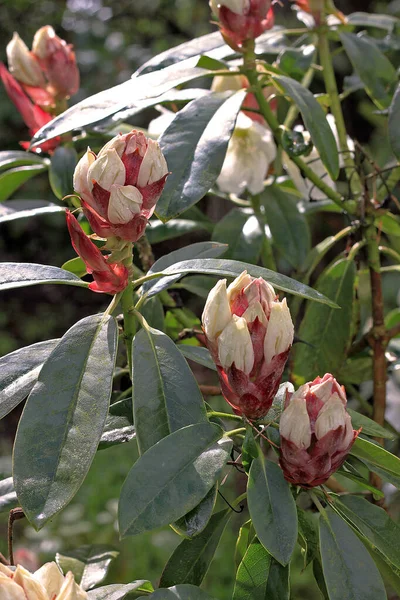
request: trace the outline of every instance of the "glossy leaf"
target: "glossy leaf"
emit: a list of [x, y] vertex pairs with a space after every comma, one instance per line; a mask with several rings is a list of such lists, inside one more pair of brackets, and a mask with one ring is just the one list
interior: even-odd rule
[[71, 500], [84, 480], [96, 452], [108, 411], [117, 345], [117, 330], [115, 320], [100, 314], [84, 318], [67, 331], [42, 367], [38, 380], [27, 401], [19, 425], [14, 447], [14, 482], [20, 503], [31, 523], [39, 529]]
[[247, 550], [243, 559], [238, 568], [235, 583], [232, 600], [264, 600], [269, 597], [266, 595], [268, 582], [269, 572], [272, 558], [257, 538], [254, 538]]
[[267, 222], [275, 245], [285, 259], [295, 268], [299, 268], [305, 259], [311, 247], [311, 240], [309, 227], [304, 214], [300, 213], [297, 201], [295, 197], [286, 193], [281, 191], [278, 186], [272, 185], [266, 188], [261, 196], [261, 201], [264, 207]]
[[14, 167], [26, 165], [46, 165], [48, 162], [48, 160], [41, 157], [36, 154], [31, 153], [21, 150], [9, 150], [5, 151], [0, 151], [0, 170], [6, 169], [10, 169]]
[[162, 270], [164, 275], [168, 275], [192, 273], [203, 273], [223, 277], [231, 277], [235, 278], [245, 270], [254, 277], [262, 277], [273, 285], [277, 289], [322, 303], [330, 306], [337, 307], [336, 303], [317, 291], [295, 280], [271, 270], [242, 262], [225, 259], [216, 260], [216, 259], [205, 258], [201, 260], [185, 260], [174, 264]]
[[250, 514], [257, 536], [262, 544], [275, 559], [283, 565], [289, 564], [297, 539], [297, 516], [295, 503], [288, 484], [284, 479], [281, 469], [274, 463], [265, 459], [260, 452], [258, 457], [252, 461], [248, 483], [248, 505]]
[[106, 545], [89, 545], [83, 546], [67, 553], [56, 553], [56, 561], [65, 575], [69, 571], [73, 572], [75, 580], [84, 590], [89, 590], [103, 581], [106, 576], [110, 566], [111, 561], [117, 557], [119, 553], [113, 549]]
[[399, 217], [389, 212], [377, 218], [376, 223], [377, 225], [384, 233], [398, 237], [400, 236], [400, 221]]
[[14, 489], [13, 478], [9, 477], [0, 481], [0, 513], [7, 511], [16, 506], [18, 501], [16, 493]]
[[175, 550], [169, 559], [162, 573], [160, 583], [160, 587], [166, 587], [176, 584], [191, 584], [199, 586], [203, 580], [207, 572], [213, 558], [219, 542], [226, 525], [232, 513], [229, 509], [214, 514], [205, 529], [201, 533], [191, 540], [183, 540]]
[[139, 580], [128, 584], [113, 584], [105, 586], [88, 591], [88, 596], [89, 600], [122, 600], [129, 594], [130, 599], [142, 597], [143, 598], [142, 594], [146, 592], [150, 592], [154, 589], [151, 583], [146, 580]]
[[188, 425], [207, 422], [206, 412], [203, 399], [193, 374], [182, 355], [170, 337], [157, 330], [145, 325], [136, 335], [133, 342], [132, 350], [134, 367], [132, 378], [134, 419], [139, 450], [142, 454], [157, 442], [171, 433]]
[[99, 450], [107, 448], [114, 445], [128, 442], [136, 436], [135, 429], [133, 423], [132, 398], [128, 398], [113, 403], [110, 407], [105, 423], [98, 448]]
[[226, 258], [235, 259], [241, 259], [256, 265], [259, 259], [263, 243], [264, 236], [258, 220], [251, 210], [246, 209], [234, 208], [217, 223], [212, 234], [212, 240], [223, 242], [229, 245], [228, 251], [225, 254]]
[[42, 342], [17, 350], [1, 358], [0, 359], [0, 419], [2, 418], [17, 406], [21, 401], [25, 399], [35, 384], [37, 380], [41, 367], [60, 340], [56, 339]]
[[380, 446], [370, 441], [358, 437], [355, 442], [350, 452], [350, 453], [363, 461], [369, 469], [375, 472], [400, 489], [400, 459]]
[[168, 168], [172, 173], [168, 178], [162, 195], [156, 206], [156, 214], [161, 220], [166, 221], [178, 215], [200, 200], [213, 186], [220, 172], [226, 154], [227, 146], [235, 125], [236, 119], [245, 95], [244, 90], [234, 93], [230, 92], [214, 93], [208, 96], [194, 100], [181, 110], [160, 138], [159, 143], [167, 160]]
[[296, 384], [301, 385], [321, 374], [328, 372], [337, 373], [342, 365], [349, 340], [352, 317], [353, 291], [356, 273], [354, 262], [346, 259], [340, 259], [324, 271], [318, 280], [316, 287], [319, 292], [329, 297], [340, 306], [342, 310], [336, 310], [324, 305], [313, 303], [308, 305], [298, 333], [299, 338], [307, 344], [297, 344], [294, 349], [293, 376]]
[[16, 167], [0, 173], [0, 202], [7, 200], [16, 190], [33, 177], [41, 173], [47, 169], [47, 165], [42, 164], [34, 165]]
[[378, 570], [368, 552], [356, 535], [341, 517], [334, 513], [331, 509], [326, 509], [326, 518], [320, 518], [320, 544], [323, 573], [330, 600], [386, 600], [385, 589]]
[[57, 267], [37, 264], [33, 263], [18, 263], [4, 262], [0, 264], [0, 290], [11, 289], [41, 284], [61, 284], [72, 285], [82, 287], [86, 287], [89, 285], [71, 273]]
[[204, 591], [197, 587], [187, 584], [181, 584], [183, 585], [178, 585], [165, 589], [158, 589], [148, 596], [140, 597], [140, 600], [144, 600], [146, 598], [149, 600], [217, 600]]
[[385, 14], [373, 14], [365, 12], [356, 12], [347, 16], [347, 21], [352, 25], [364, 27], [375, 27], [380, 29], [384, 29], [391, 32], [396, 26], [400, 25], [400, 20], [394, 16], [389, 15]]
[[65, 196], [74, 192], [73, 183], [73, 176], [76, 165], [78, 161], [78, 157], [74, 148], [67, 146], [58, 146], [52, 156], [49, 171], [49, 179], [52, 190], [56, 197], [60, 200]]
[[[197, 243], [181, 248], [163, 256], [154, 263], [148, 272], [148, 276], [154, 273], [161, 272], [165, 269], [179, 262], [193, 259], [216, 258], [222, 255], [226, 251], [227, 246], [218, 242], [208, 242]], [[183, 275], [172, 276], [149, 281], [143, 285], [143, 291], [150, 297], [165, 289], [179, 279]]]
[[349, 408], [348, 407], [348, 411], [351, 417], [353, 428], [356, 429], [362, 428], [362, 433], [369, 436], [389, 439], [393, 439], [397, 436], [393, 432], [389, 431], [373, 421], [373, 420]]
[[179, 344], [177, 346], [182, 353], [186, 358], [204, 366], [215, 371], [217, 370], [214, 362], [208, 349], [203, 347], [198, 346], [194, 346]]
[[340, 512], [374, 545], [394, 566], [400, 569], [400, 527], [390, 517], [386, 511], [363, 498], [349, 495], [342, 497], [334, 503]]
[[303, 558], [304, 556], [304, 569], [316, 558], [318, 558], [319, 554], [318, 529], [319, 515], [299, 508], [297, 506], [299, 535], [299, 542], [304, 551]]
[[400, 84], [399, 84], [395, 93], [390, 107], [389, 114], [388, 130], [390, 143], [394, 154], [396, 158], [400, 161], [400, 94]]
[[171, 527], [180, 535], [189, 538], [193, 538], [203, 531], [207, 525], [213, 512], [216, 500], [218, 488], [216, 484], [195, 508], [172, 524]]
[[150, 221], [149, 226], [146, 231], [147, 238], [152, 245], [171, 239], [173, 239], [192, 232], [200, 230], [207, 230], [203, 226], [201, 222], [187, 219], [172, 219], [166, 223], [156, 220]]
[[18, 200], [14, 200], [0, 205], [0, 224], [20, 219], [29, 218], [43, 215], [66, 212], [64, 208], [49, 202], [42, 202], [40, 206], [38, 206], [38, 202], [33, 200], [33, 201], [26, 200], [22, 201]]
[[163, 332], [165, 328], [164, 325], [164, 318], [165, 318], [163, 305], [161, 301], [160, 297], [155, 296], [147, 300], [141, 308], [141, 313], [149, 325]]
[[188, 291], [202, 298], [206, 299], [210, 291], [217, 283], [218, 279], [206, 276], [200, 275], [189, 275], [181, 280], [180, 282], [173, 285], [173, 289], [183, 289]]
[[397, 80], [396, 70], [388, 59], [380, 50], [374, 40], [364, 35], [357, 35], [352, 33], [340, 32], [340, 39], [351, 63], [355, 71], [362, 81], [368, 94], [374, 102], [380, 109], [384, 109], [390, 106], [393, 89]]
[[269, 600], [289, 600], [290, 596], [290, 565], [283, 566], [272, 557], [270, 566], [265, 598]]
[[333, 133], [327, 120], [323, 109], [310, 91], [295, 80], [285, 76], [274, 77], [275, 81], [285, 94], [291, 98], [301, 112], [305, 127], [309, 132], [313, 143], [319, 153], [321, 159], [332, 179], [336, 180], [339, 173], [339, 166], [337, 146]]
[[228, 458], [232, 443], [225, 439], [218, 444], [223, 432], [220, 427], [207, 423], [187, 426], [162, 439], [141, 456], [131, 469], [122, 487], [119, 505], [119, 523], [121, 537], [133, 535], [172, 523], [192, 510], [204, 497], [216, 482]]

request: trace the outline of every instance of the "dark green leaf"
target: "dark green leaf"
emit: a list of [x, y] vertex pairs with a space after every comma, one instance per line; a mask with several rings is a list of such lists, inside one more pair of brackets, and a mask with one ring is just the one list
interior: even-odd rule
[[234, 561], [237, 570], [246, 553], [247, 549], [251, 542], [254, 534], [252, 536], [252, 522], [250, 518], [247, 522], [242, 525], [239, 531], [239, 534], [236, 541]]
[[389, 212], [377, 218], [376, 223], [377, 225], [384, 233], [398, 237], [400, 236], [400, 221], [399, 217]]
[[166, 221], [178, 215], [200, 200], [212, 187], [220, 173], [229, 141], [235, 125], [236, 119], [245, 95], [245, 91], [240, 91], [233, 94], [229, 92], [216, 93], [194, 100], [181, 110], [159, 140], [160, 145], [167, 161], [168, 167], [172, 174], [168, 177], [167, 182], [156, 208], [156, 214], [161, 220]]
[[283, 566], [274, 559], [272, 557], [270, 566], [265, 599], [270, 600], [289, 600], [290, 594], [290, 581], [289, 577], [290, 573], [290, 565]]
[[40, 202], [41, 206], [38, 206], [39, 201], [31, 200], [14, 200], [0, 205], [0, 223], [10, 222], [19, 219], [27, 218], [50, 214], [65, 212], [65, 209], [52, 203], [44, 202]]
[[184, 539], [175, 550], [168, 561], [163, 571], [160, 582], [160, 587], [166, 587], [176, 584], [191, 584], [199, 586], [203, 580], [207, 572], [215, 553], [220, 539], [227, 523], [232, 513], [228, 508], [213, 515], [205, 529], [201, 533], [191, 540]]
[[192, 232], [202, 230], [207, 231], [207, 228], [203, 227], [202, 223], [197, 221], [186, 219], [172, 219], [166, 223], [154, 220], [150, 222], [149, 226], [146, 231], [147, 238], [152, 245], [171, 239], [173, 239]]
[[262, 248], [264, 236], [258, 220], [251, 210], [248, 209], [234, 208], [217, 223], [214, 229], [212, 236], [212, 240], [223, 242], [229, 245], [229, 250], [225, 253], [226, 258], [234, 259], [238, 259], [255, 264], [258, 262]]
[[357, 385], [369, 380], [373, 380], [373, 360], [371, 356], [360, 356], [358, 357], [351, 357], [347, 359], [341, 367], [337, 376], [338, 380], [343, 384], [349, 383]]
[[139, 450], [142, 454], [157, 442], [171, 433], [188, 425], [207, 422], [206, 412], [203, 399], [194, 376], [182, 355], [174, 343], [168, 336], [153, 328], [144, 326], [135, 336], [132, 349], [134, 366], [132, 378], [134, 419]]
[[281, 191], [278, 186], [272, 185], [266, 188], [261, 196], [261, 200], [264, 207], [267, 221], [269, 227], [276, 247], [291, 265], [296, 268], [299, 268], [305, 259], [310, 249], [311, 245], [310, 230], [304, 214], [300, 213], [297, 201], [295, 197], [286, 193]]
[[320, 545], [324, 577], [330, 600], [386, 600], [385, 589], [378, 570], [365, 547], [345, 521], [331, 510], [326, 509], [326, 518], [320, 518]]
[[332, 179], [336, 180], [339, 173], [339, 164], [337, 146], [334, 136], [325, 115], [324, 111], [311, 92], [295, 80], [285, 76], [273, 77], [279, 87], [282, 88], [284, 93], [291, 98], [301, 112], [305, 127], [309, 132], [313, 143], [320, 155], [321, 159]]
[[217, 370], [214, 362], [208, 349], [203, 347], [180, 344], [177, 346], [182, 353], [186, 358], [204, 366], [215, 371]]
[[125, 443], [129, 441], [135, 437], [135, 429], [133, 425], [133, 421], [132, 398], [127, 398], [116, 402], [111, 405], [105, 423], [99, 446], [99, 450], [118, 444]]
[[400, 161], [400, 84], [395, 93], [390, 107], [389, 114], [388, 130], [390, 143], [394, 154], [396, 158]]
[[173, 289], [184, 289], [203, 298], [207, 298], [211, 288], [215, 286], [218, 280], [219, 279], [206, 276], [198, 275], [189, 275], [181, 280], [180, 282], [173, 285]]
[[129, 599], [143, 597], [142, 594], [145, 592], [153, 591], [153, 587], [149, 581], [145, 580], [140, 580], [127, 584], [114, 584], [101, 587], [88, 592], [88, 596], [89, 600], [123, 600], [129, 593]]
[[324, 599], [325, 600], [330, 600], [326, 586], [323, 572], [321, 563], [319, 559], [314, 559], [313, 564], [313, 574], [319, 589]]
[[58, 199], [62, 200], [64, 196], [73, 193], [73, 175], [78, 159], [77, 153], [73, 147], [63, 146], [59, 146], [55, 151], [51, 158], [51, 162], [49, 170], [49, 180], [53, 192]]
[[144, 304], [141, 308], [141, 313], [149, 325], [163, 332], [164, 330], [164, 309], [160, 297], [156, 296], [146, 300]]
[[257, 536], [262, 544], [275, 559], [283, 565], [289, 564], [297, 539], [297, 516], [295, 503], [288, 484], [285, 480], [281, 470], [276, 464], [266, 460], [260, 452], [258, 457], [252, 461], [248, 483], [248, 505], [250, 514]]
[[61, 284], [72, 285], [82, 287], [86, 287], [89, 285], [71, 273], [57, 267], [30, 263], [15, 263], [5, 262], [0, 264], [0, 290], [11, 289], [41, 284]]
[[16, 167], [3, 172], [0, 175], [0, 202], [6, 200], [20, 187], [26, 182], [33, 177], [47, 169], [47, 165], [39, 164], [40, 165], [35, 165]]
[[380, 446], [370, 441], [358, 437], [355, 442], [350, 452], [350, 453], [363, 461], [369, 469], [375, 472], [400, 489], [400, 459]]
[[335, 303], [317, 291], [295, 280], [271, 270], [242, 262], [225, 259], [214, 259], [207, 258], [200, 260], [185, 260], [174, 264], [164, 269], [162, 274], [167, 275], [191, 273], [206, 273], [212, 275], [223, 277], [231, 277], [235, 278], [245, 270], [254, 277], [262, 277], [273, 285], [277, 289], [331, 306], [338, 307]]
[[0, 359], [0, 419], [10, 412], [13, 408], [26, 398], [36, 382], [42, 365], [59, 342], [59, 339], [42, 342], [17, 350], [5, 356]]
[[386, 56], [379, 49], [374, 40], [364, 35], [358, 35], [351, 33], [341, 32], [339, 35], [344, 48], [355, 71], [362, 81], [368, 94], [374, 102], [380, 109], [384, 109], [390, 106], [393, 90], [397, 80], [396, 70]]
[[237, 571], [232, 600], [264, 600], [269, 597], [266, 595], [270, 566], [272, 559], [270, 555], [257, 538], [254, 539], [249, 546], [241, 563]]
[[304, 570], [309, 563], [319, 556], [318, 527], [319, 515], [301, 509], [297, 506], [299, 535], [299, 541], [304, 551]]
[[0, 481], [0, 513], [7, 511], [16, 506], [18, 501], [16, 493], [14, 489], [13, 480], [14, 478], [10, 477]]
[[139, 600], [145, 600], [145, 598], [149, 600], [216, 600], [201, 589], [192, 585], [187, 584], [183, 584], [164, 589], [159, 589], [152, 593], [151, 595], [143, 597], [141, 596]]
[[47, 160], [35, 154], [20, 150], [15, 151], [0, 151], [0, 169], [10, 168], [24, 165], [43, 165], [47, 164]]
[[374, 27], [391, 31], [400, 24], [400, 20], [394, 16], [389, 15], [385, 14], [374, 14], [363, 12], [356, 12], [347, 16], [347, 20], [349, 24], [362, 27]]
[[[364, 478], [352, 472], [348, 472], [343, 466], [338, 472], [338, 474], [352, 481], [357, 484], [358, 484], [359, 488], [365, 489], [370, 491], [376, 499], [384, 498], [384, 493], [373, 486]], [[347, 462], [346, 465], [347, 467]]]
[[107, 574], [111, 561], [117, 557], [119, 553], [106, 545], [99, 544], [95, 545], [86, 545], [64, 554], [56, 553], [56, 561], [65, 575], [69, 571], [73, 572], [75, 580], [84, 590], [89, 590], [103, 581]]
[[100, 314], [84, 318], [73, 326], [62, 338], [42, 367], [36, 384], [29, 397], [20, 421], [14, 447], [14, 482], [19, 501], [31, 523], [39, 529], [71, 500], [83, 482], [97, 449], [108, 411], [117, 346], [117, 327], [114, 319]]
[[308, 305], [298, 333], [299, 338], [308, 344], [297, 344], [294, 351], [293, 372], [293, 377], [296, 384], [301, 385], [321, 374], [328, 372], [337, 373], [342, 365], [349, 342], [356, 270], [354, 262], [346, 259], [340, 259], [324, 271], [318, 280], [316, 287], [319, 292], [329, 297], [340, 306], [342, 310], [334, 310], [330, 307], [314, 303]]
[[389, 439], [393, 439], [397, 436], [395, 434], [382, 427], [371, 419], [353, 410], [348, 408], [348, 411], [351, 417], [352, 421], [353, 428], [356, 429], [362, 428], [362, 433], [370, 436]]
[[364, 536], [396, 567], [400, 570], [400, 528], [390, 517], [385, 510], [369, 502], [363, 498], [355, 496], [343, 496], [336, 500], [335, 505], [338, 509], [361, 533]]
[[252, 463], [254, 459], [258, 457], [259, 451], [259, 446], [256, 441], [254, 437], [254, 431], [252, 426], [248, 425], [247, 424], [245, 437], [242, 446], [242, 463], [246, 473], [249, 473], [250, 468]]
[[218, 488], [216, 484], [207, 494], [203, 500], [192, 510], [170, 526], [180, 535], [189, 538], [193, 538], [203, 531], [210, 519], [213, 512], [216, 500]]
[[298, 48], [293, 47], [287, 48], [280, 53], [275, 64], [289, 76], [297, 80], [301, 81], [304, 75], [304, 74], [315, 60], [315, 56], [316, 50], [315, 46], [310, 44], [311, 45], [304, 45]]
[[231, 450], [231, 442], [225, 438], [217, 445], [223, 433], [219, 426], [207, 423], [187, 426], [162, 439], [141, 456], [133, 466], [126, 479], [122, 488], [119, 505], [119, 517], [120, 533], [122, 537], [133, 535], [172, 523], [195, 508], [217, 481]]
[[[148, 275], [162, 271], [168, 267], [182, 261], [193, 259], [216, 258], [220, 256], [226, 251], [227, 247], [225, 244], [221, 244], [217, 242], [199, 242], [174, 251], [168, 254], [163, 256], [154, 263], [152, 267], [148, 272]], [[181, 274], [146, 282], [143, 286], [143, 291], [150, 297], [165, 289], [171, 285], [181, 277]]]

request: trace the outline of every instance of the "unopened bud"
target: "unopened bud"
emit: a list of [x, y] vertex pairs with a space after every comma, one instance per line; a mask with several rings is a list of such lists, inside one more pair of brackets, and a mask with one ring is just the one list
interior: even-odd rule
[[231, 314], [226, 287], [226, 279], [219, 281], [209, 293], [203, 312], [202, 319], [204, 330], [207, 337], [214, 342], [231, 320], [232, 315]]
[[254, 39], [261, 35], [265, 30], [272, 28], [274, 22], [274, 18], [271, 0], [222, 0], [218, 2], [211, 0], [210, 5], [212, 10], [219, 19], [221, 32], [226, 41], [235, 49], [240, 48], [248, 40]]
[[64, 582], [64, 578], [59, 568], [55, 562], [50, 562], [45, 564], [38, 570], [33, 575], [34, 579], [38, 581], [45, 589], [50, 599], [55, 598], [60, 591]]
[[124, 165], [121, 159], [114, 148], [112, 148], [97, 158], [90, 166], [88, 170], [88, 181], [95, 182], [105, 190], [110, 191], [112, 186], [116, 184], [122, 186], [125, 182], [126, 173]]
[[142, 162], [140, 166], [137, 181], [138, 187], [144, 187], [153, 183], [161, 179], [168, 171], [167, 164], [164, 156], [158, 143], [148, 138], [148, 145]]
[[308, 415], [306, 402], [301, 393], [293, 397], [293, 398], [288, 407], [282, 414], [280, 422], [280, 431], [281, 435], [301, 449], [306, 449], [310, 446], [311, 440], [311, 432], [310, 419]]
[[287, 305], [286, 298], [281, 302], [273, 302], [271, 308], [271, 312], [266, 334], [264, 344], [264, 355], [266, 362], [271, 362], [274, 357], [288, 350], [291, 346], [293, 342], [294, 332], [294, 328], [289, 309]]
[[223, 330], [218, 339], [218, 354], [221, 365], [225, 370], [234, 365], [240, 371], [242, 371], [248, 375], [252, 370], [254, 363], [254, 353], [251, 339], [246, 320], [244, 318], [233, 315], [229, 323]]
[[137, 188], [131, 185], [125, 186], [115, 184], [111, 186], [111, 191], [108, 209], [108, 218], [111, 224], [124, 224], [130, 222], [135, 215], [140, 213], [143, 199], [143, 196]]
[[18, 81], [23, 84], [35, 87], [45, 87], [46, 83], [41, 69], [36, 58], [32, 54], [26, 45], [20, 37], [15, 31], [13, 37], [6, 48], [9, 70]]

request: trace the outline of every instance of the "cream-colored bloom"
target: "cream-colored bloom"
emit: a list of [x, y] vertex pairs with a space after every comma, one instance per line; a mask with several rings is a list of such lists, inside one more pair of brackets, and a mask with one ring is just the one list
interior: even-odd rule
[[124, 185], [126, 176], [126, 173], [124, 165], [115, 148], [111, 148], [110, 150], [98, 156], [94, 162], [90, 166], [88, 172], [88, 180], [97, 182], [104, 190], [110, 191], [113, 184]]
[[48, 57], [49, 51], [49, 43], [57, 36], [52, 26], [47, 25], [42, 27], [36, 31], [33, 41], [32, 49], [35, 55], [37, 55], [40, 59], [44, 59]]
[[139, 170], [137, 182], [138, 187], [144, 187], [159, 180], [168, 173], [167, 163], [159, 145], [155, 140], [148, 139], [148, 146]]
[[250, 285], [253, 280], [251, 276], [247, 274], [247, 271], [243, 271], [239, 276], [234, 279], [227, 289], [227, 294], [229, 303], [232, 303], [239, 293], [241, 293], [243, 289]]
[[208, 296], [202, 315], [202, 321], [205, 333], [207, 337], [210, 341], [215, 341], [218, 336], [231, 320], [231, 314], [226, 287], [226, 279], [218, 281], [216, 285], [211, 290]]
[[246, 320], [244, 318], [233, 315], [230, 321], [218, 338], [218, 356], [221, 364], [224, 369], [231, 367], [234, 363], [236, 368], [244, 373], [249, 374], [254, 366], [254, 352], [252, 343]]
[[281, 302], [272, 302], [271, 311], [267, 330], [264, 341], [264, 357], [266, 362], [268, 363], [277, 355], [288, 350], [292, 344], [294, 335], [294, 328], [286, 298]]
[[307, 449], [311, 443], [311, 427], [306, 402], [303, 396], [301, 387], [293, 397], [289, 405], [283, 412], [280, 421], [280, 434], [287, 440], [293, 443], [300, 449]]
[[17, 80], [22, 83], [30, 86], [39, 87], [45, 87], [46, 84], [44, 76], [38, 62], [30, 52], [27, 46], [16, 32], [14, 32], [13, 37], [6, 47], [7, 58], [10, 71]]
[[135, 214], [140, 214], [143, 198], [141, 192], [134, 186], [130, 185], [126, 186], [116, 185], [115, 184], [111, 186], [108, 210], [108, 220], [114, 224], [122, 224], [130, 222]]
[[259, 123], [254, 121], [242, 113], [239, 113], [236, 125], [228, 146], [227, 152], [220, 175], [217, 180], [218, 187], [224, 192], [239, 195], [246, 189], [253, 194], [257, 194], [263, 191], [265, 179], [270, 165], [276, 157], [276, 147], [272, 132], [267, 128]]
[[347, 412], [340, 397], [335, 392], [331, 397], [324, 405], [319, 412], [315, 425], [315, 434], [318, 440], [320, 439], [329, 432], [333, 431], [342, 426], [346, 428], [346, 436], [351, 440], [353, 433], [350, 416]]
[[50, 599], [55, 598], [60, 591], [62, 587], [64, 582], [64, 578], [59, 568], [55, 562], [50, 562], [44, 564], [41, 568], [34, 573], [33, 576], [45, 589]]
[[73, 186], [75, 191], [81, 195], [83, 199], [90, 202], [91, 197], [90, 193], [93, 187], [93, 183], [88, 180], [88, 172], [90, 167], [96, 159], [94, 153], [88, 147], [86, 152], [79, 161], [76, 166], [73, 177]]

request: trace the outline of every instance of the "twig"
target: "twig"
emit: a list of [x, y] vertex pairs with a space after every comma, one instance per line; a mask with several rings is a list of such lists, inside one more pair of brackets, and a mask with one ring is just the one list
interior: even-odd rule
[[199, 388], [203, 395], [208, 396], [217, 396], [221, 395], [221, 389], [219, 386], [205, 385], [200, 385]]
[[10, 510], [8, 522], [8, 542], [9, 564], [14, 567], [13, 543], [13, 525], [16, 520], [19, 520], [25, 517], [25, 514], [20, 506]]

